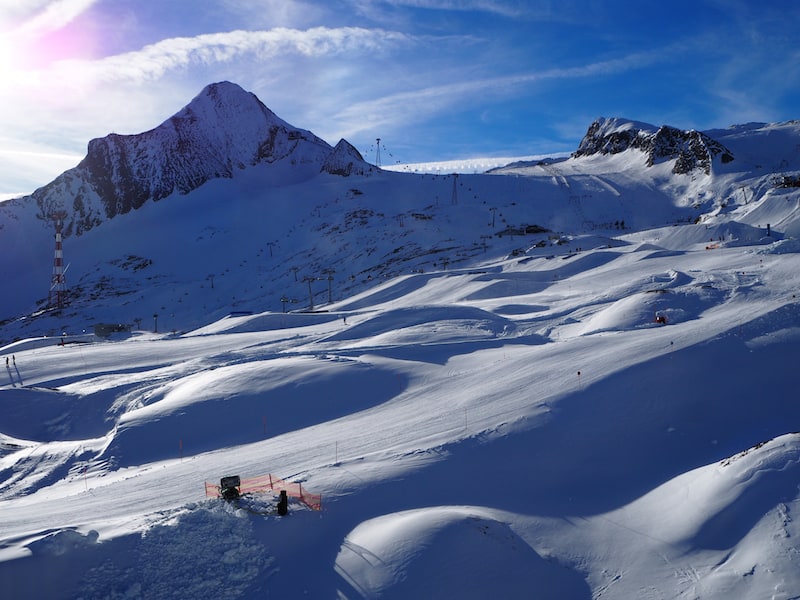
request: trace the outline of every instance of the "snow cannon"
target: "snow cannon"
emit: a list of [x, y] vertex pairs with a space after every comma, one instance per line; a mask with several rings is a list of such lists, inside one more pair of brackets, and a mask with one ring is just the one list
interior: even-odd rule
[[239, 476], [227, 476], [221, 478], [219, 489], [220, 496], [224, 499], [230, 501], [239, 498], [241, 481]]

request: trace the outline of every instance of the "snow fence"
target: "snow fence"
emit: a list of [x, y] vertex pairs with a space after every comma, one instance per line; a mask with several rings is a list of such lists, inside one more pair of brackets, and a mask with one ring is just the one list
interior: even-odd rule
[[[239, 490], [240, 494], [272, 492], [278, 494], [282, 491], [286, 491], [287, 496], [298, 499], [304, 504], [313, 510], [321, 511], [321, 495], [311, 493], [303, 489], [301, 483], [289, 482], [269, 474], [249, 478], [242, 478], [240, 483]], [[221, 497], [219, 485], [213, 483], [205, 482], [205, 491], [207, 497]]]

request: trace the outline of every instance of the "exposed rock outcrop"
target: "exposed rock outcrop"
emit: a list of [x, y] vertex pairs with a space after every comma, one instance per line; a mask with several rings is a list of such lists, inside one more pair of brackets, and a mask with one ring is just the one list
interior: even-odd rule
[[667, 160], [674, 160], [672, 172], [678, 174], [687, 174], [698, 169], [709, 175], [714, 159], [718, 157], [724, 163], [734, 160], [733, 154], [724, 146], [707, 135], [694, 130], [683, 131], [667, 125], [656, 128], [648, 124], [618, 119], [609, 119], [601, 118], [592, 123], [573, 156], [578, 157], [599, 154], [616, 154], [632, 149], [640, 151], [647, 155], [647, 165], [651, 166]]
[[361, 175], [365, 174], [374, 167], [366, 162], [356, 148], [344, 139], [341, 139], [323, 163], [321, 171], [340, 176]]

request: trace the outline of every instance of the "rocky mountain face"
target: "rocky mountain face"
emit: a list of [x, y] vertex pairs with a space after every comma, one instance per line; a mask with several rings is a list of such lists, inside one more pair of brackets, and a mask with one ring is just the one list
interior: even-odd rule
[[208, 86], [182, 110], [152, 130], [136, 135], [112, 134], [89, 142], [87, 155], [80, 163], [21, 201], [32, 200], [37, 204], [39, 218], [46, 219], [57, 211], [67, 212], [64, 235], [80, 234], [111, 218], [138, 208], [148, 201], [158, 201], [174, 193], [186, 194], [212, 179], [233, 177], [236, 171], [262, 164], [287, 163], [291, 168], [304, 170], [306, 177], [312, 177], [322, 170], [341, 175], [364, 171], [370, 167], [353, 147], [343, 140], [335, 149], [309, 131], [293, 127], [275, 115], [256, 96], [228, 81]]
[[322, 171], [335, 175], [347, 176], [354, 175], [364, 175], [374, 167], [366, 162], [358, 150], [345, 140], [341, 139], [333, 150], [325, 160], [322, 166]]
[[599, 154], [615, 154], [631, 149], [639, 150], [647, 155], [647, 165], [651, 166], [667, 160], [674, 160], [672, 172], [676, 174], [687, 174], [699, 169], [710, 175], [713, 160], [718, 157], [724, 164], [734, 160], [733, 154], [724, 146], [704, 133], [693, 130], [681, 130], [665, 125], [658, 128], [642, 123], [613, 119], [600, 118], [592, 123], [573, 156], [578, 157]]

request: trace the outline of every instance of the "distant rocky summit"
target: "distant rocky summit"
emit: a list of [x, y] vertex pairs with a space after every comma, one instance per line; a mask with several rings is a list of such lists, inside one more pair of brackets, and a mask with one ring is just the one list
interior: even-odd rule
[[374, 166], [368, 164], [357, 149], [344, 139], [342, 139], [324, 161], [321, 170], [334, 175], [348, 176], [353, 175], [363, 175]]
[[631, 149], [639, 150], [647, 155], [647, 165], [651, 166], [667, 160], [675, 160], [672, 170], [674, 174], [687, 174], [698, 169], [709, 175], [713, 160], [718, 156], [723, 164], [734, 160], [733, 154], [724, 146], [704, 133], [693, 130], [682, 130], [666, 125], [656, 128], [650, 125], [629, 120], [600, 118], [592, 123], [576, 151], [572, 154], [574, 158], [599, 154], [616, 154]]

